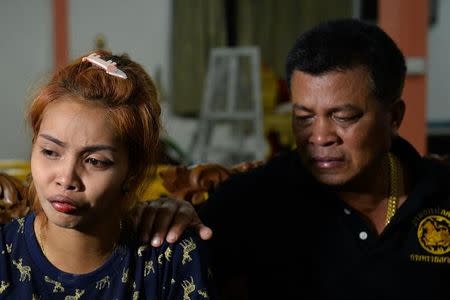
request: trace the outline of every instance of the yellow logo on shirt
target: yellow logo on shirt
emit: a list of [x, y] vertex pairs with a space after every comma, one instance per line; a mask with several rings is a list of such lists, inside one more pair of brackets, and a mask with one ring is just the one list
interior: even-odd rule
[[450, 222], [446, 215], [429, 215], [422, 220], [420, 222], [417, 229], [417, 235], [419, 242], [423, 249], [432, 254], [437, 255], [442, 255], [448, 253], [450, 250]]

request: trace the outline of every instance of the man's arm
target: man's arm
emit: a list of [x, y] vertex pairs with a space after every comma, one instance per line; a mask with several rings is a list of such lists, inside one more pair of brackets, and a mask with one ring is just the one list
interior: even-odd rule
[[[217, 189], [220, 184], [227, 181], [230, 176], [245, 172], [263, 165], [264, 161], [254, 161], [241, 163], [229, 169], [219, 164], [211, 163], [197, 165], [189, 168], [182, 166], [171, 167], [162, 171], [159, 175], [163, 179], [164, 185], [171, 194], [174, 199], [165, 198], [156, 200], [146, 204], [139, 204], [134, 213], [134, 220], [142, 241], [147, 243], [150, 239], [153, 246], [160, 246], [164, 238], [170, 243], [174, 243], [187, 227], [193, 227], [204, 240], [210, 239], [212, 235], [211, 229], [203, 224], [194, 208], [188, 201], [195, 204], [205, 202], [205, 195]], [[245, 188], [235, 190], [232, 188], [227, 192], [219, 194], [231, 197], [227, 200], [222, 197], [216, 197], [220, 200], [213, 200], [214, 204], [206, 203], [207, 209], [203, 209], [203, 215], [210, 224], [220, 219], [222, 214], [229, 209], [233, 210], [233, 205], [228, 201], [236, 201]], [[220, 224], [226, 224], [226, 222], [220, 222]]]

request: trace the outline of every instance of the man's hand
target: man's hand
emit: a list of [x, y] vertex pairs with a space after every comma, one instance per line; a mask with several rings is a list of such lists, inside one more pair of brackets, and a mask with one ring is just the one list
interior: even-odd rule
[[176, 200], [168, 198], [162, 198], [160, 199], [138, 204], [133, 213], [133, 219], [141, 241], [146, 242], [151, 241], [151, 245], [155, 247], [159, 247], [165, 238], [167, 242], [171, 243], [175, 242], [187, 227], [193, 227], [204, 241], [212, 238], [212, 230], [203, 224], [194, 208], [189, 202], [182, 200]]

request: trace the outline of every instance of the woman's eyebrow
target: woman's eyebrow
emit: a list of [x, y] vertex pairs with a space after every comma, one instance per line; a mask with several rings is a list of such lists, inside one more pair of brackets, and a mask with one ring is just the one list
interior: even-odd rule
[[[83, 152], [94, 152], [98, 151], [107, 150], [114, 152], [117, 152], [117, 148], [113, 146], [100, 144], [98, 145], [91, 145], [84, 147], [83, 148]], [[64, 147], [68, 145], [64, 142], [50, 135], [46, 134], [39, 134], [39, 137], [41, 137], [50, 141], [62, 147]]]
[[58, 139], [50, 135], [46, 134], [39, 134], [39, 137], [41, 137], [54, 143], [62, 147], [65, 147], [66, 145], [66, 143], [61, 141]]

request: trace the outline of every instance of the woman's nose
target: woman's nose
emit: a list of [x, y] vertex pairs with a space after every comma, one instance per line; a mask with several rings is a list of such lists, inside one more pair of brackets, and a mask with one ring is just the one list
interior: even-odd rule
[[62, 160], [60, 166], [58, 175], [56, 179], [56, 184], [59, 186], [63, 187], [64, 190], [76, 191], [80, 189], [81, 185], [81, 181], [78, 172], [76, 162], [68, 161], [70, 160], [66, 161]]

